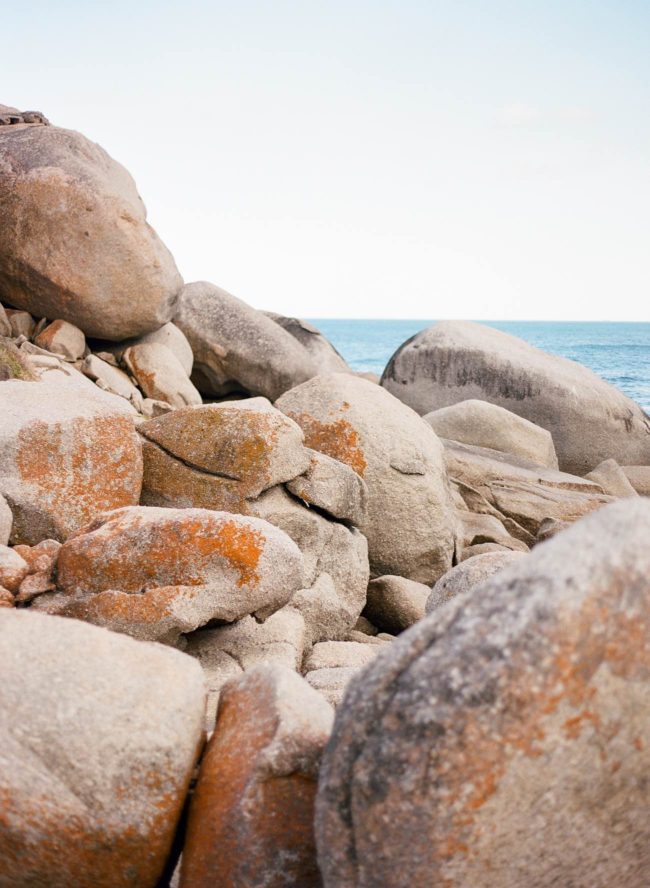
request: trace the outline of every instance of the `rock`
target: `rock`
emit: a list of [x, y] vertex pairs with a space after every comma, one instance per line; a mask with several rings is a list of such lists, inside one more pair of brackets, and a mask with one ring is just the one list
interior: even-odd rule
[[295, 671], [300, 669], [305, 641], [305, 624], [302, 615], [292, 607], [285, 606], [260, 623], [253, 616], [246, 616], [232, 625], [198, 630], [187, 637], [187, 653], [197, 658], [204, 669], [208, 690], [208, 699], [206, 717], [206, 730], [213, 730], [220, 690], [228, 680], [263, 663], [273, 663]]
[[347, 363], [335, 348], [315, 326], [308, 322], [300, 319], [287, 317], [271, 312], [265, 311], [264, 314], [289, 333], [305, 348], [312, 358], [316, 366], [318, 374], [341, 372], [352, 372]]
[[182, 865], [180, 888], [206, 888], [217, 885], [275, 888], [288, 885], [317, 888], [321, 883], [316, 858], [313, 830], [313, 809], [320, 758], [331, 729], [333, 714], [331, 708], [295, 672], [278, 666], [264, 665], [227, 684], [222, 692], [215, 731], [207, 747], [191, 802]]
[[7, 545], [10, 539], [13, 519], [12, 513], [5, 498], [0, 493], [0, 545]]
[[146, 221], [146, 213], [131, 176], [102, 149], [76, 132], [53, 127], [0, 127], [0, 215], [4, 221], [0, 234], [0, 287], [8, 303], [40, 317], [58, 318], [76, 325], [88, 336], [120, 340], [150, 332], [171, 319], [182, 283], [172, 257]]
[[315, 644], [308, 656], [305, 663], [305, 672], [327, 668], [348, 667], [357, 667], [361, 668], [369, 663], [376, 656], [378, 649], [376, 645], [354, 641], [328, 641]]
[[371, 621], [362, 615], [357, 621], [354, 627], [354, 630], [369, 636], [375, 636], [378, 634], [378, 630], [376, 626], [370, 622]]
[[650, 878], [645, 811], [650, 747], [646, 742], [650, 701], [650, 613], [648, 596], [650, 505], [639, 499], [616, 503], [587, 518], [482, 585], [479, 594], [463, 594], [405, 634], [374, 660], [349, 688], [321, 768], [316, 824], [319, 859], [325, 885], [401, 886], [449, 884], [474, 888], [567, 885], [609, 886], [646, 884]]
[[24, 336], [28, 339], [31, 339], [35, 331], [36, 325], [34, 319], [29, 312], [16, 310], [10, 310], [6, 313], [8, 314], [11, 330], [8, 335], [15, 337]]
[[73, 362], [82, 358], [86, 348], [85, 336], [79, 328], [64, 320], [55, 320], [46, 327], [35, 339], [35, 344], [48, 351], [61, 356], [64, 360]]
[[620, 498], [634, 496], [638, 495], [622, 469], [614, 459], [608, 459], [601, 463], [591, 472], [586, 475], [588, 479], [593, 481], [601, 487], [605, 494]]
[[565, 522], [572, 522], [612, 501], [612, 497], [548, 487], [526, 483], [510, 484], [493, 485], [491, 489], [494, 502], [500, 511], [521, 525], [533, 535], [537, 534], [543, 521], [549, 517]]
[[13, 334], [11, 325], [10, 320], [3, 305], [0, 302], [0, 337], [11, 337]]
[[[381, 646], [386, 644], [385, 638], [379, 638], [379, 634], [373, 635], [367, 635], [364, 630], [352, 629], [347, 635], [345, 640], [354, 641]], [[382, 635], [386, 635], [383, 632]]]
[[248, 405], [243, 402], [235, 404], [211, 405], [180, 410], [141, 424], [139, 430], [145, 439], [144, 454], [145, 464], [144, 501], [151, 505], [194, 506], [250, 513], [248, 502], [269, 488], [295, 477], [305, 471], [310, 463], [310, 455], [303, 443], [303, 434], [299, 426], [269, 404]]
[[369, 582], [365, 613], [372, 623], [381, 629], [394, 633], [400, 633], [424, 617], [426, 603], [431, 591], [430, 587], [398, 576], [382, 576]]
[[622, 466], [622, 469], [634, 490], [640, 495], [645, 496], [650, 496], [650, 465]]
[[89, 378], [97, 382], [102, 389], [109, 392], [122, 397], [133, 404], [137, 409], [142, 407], [143, 403], [142, 395], [124, 371], [106, 362], [94, 354], [90, 354], [85, 359], [81, 368], [83, 373]]
[[27, 124], [49, 126], [49, 122], [41, 112], [35, 111], [26, 111], [22, 112], [17, 109], [10, 106], [0, 105], [0, 126], [7, 125], [20, 126], [21, 130]]
[[28, 573], [20, 583], [16, 597], [16, 603], [28, 603], [40, 595], [56, 589], [55, 576], [56, 564], [61, 545], [57, 540], [45, 540], [32, 547], [21, 545], [16, 546], [13, 551], [21, 556], [28, 565]]
[[0, 884], [21, 888], [40, 885], [50, 888], [155, 888], [166, 861], [200, 747], [205, 693], [200, 669], [192, 659], [176, 651], [142, 643], [75, 621], [66, 621], [25, 610], [3, 609], [0, 613], [0, 743], [3, 760], [0, 776], [3, 816], [0, 820]]
[[359, 666], [352, 667], [340, 666], [312, 670], [306, 674], [305, 679], [333, 708], [339, 706], [344, 696], [351, 679], [361, 671], [363, 667]]
[[14, 595], [8, 590], [0, 585], [0, 608], [8, 608], [14, 606]]
[[411, 411], [378, 386], [349, 374], [334, 374], [315, 378], [288, 392], [275, 405], [303, 427], [306, 445], [348, 465], [366, 482], [368, 490], [366, 518], [359, 527], [368, 540], [371, 570], [374, 576], [389, 574], [403, 576], [421, 582], [432, 582], [450, 567], [455, 543], [455, 517], [443, 457], [443, 449], [434, 432]]
[[137, 338], [128, 340], [118, 343], [101, 343], [103, 347], [117, 359], [121, 359], [124, 353], [128, 348], [136, 345], [153, 343], [165, 346], [174, 354], [188, 377], [192, 374], [193, 358], [192, 350], [186, 337], [174, 323], [168, 322], [158, 329]]
[[317, 374], [317, 365], [305, 348], [272, 320], [225, 291], [209, 283], [197, 282], [186, 286], [182, 291], [175, 322], [188, 339], [194, 355], [195, 365], [194, 381], [203, 395], [222, 396], [234, 392], [240, 392], [266, 396], [273, 401], [287, 390]]
[[546, 518], [541, 523], [537, 532], [536, 543], [544, 542], [562, 532], [572, 525], [570, 522], [551, 518]]
[[46, 538], [62, 540], [106, 510], [137, 503], [139, 499], [142, 475], [141, 446], [133, 425], [133, 410], [121, 399], [102, 392], [78, 374], [83, 384], [72, 378], [64, 384], [43, 380], [37, 383], [14, 380], [0, 384], [0, 491], [5, 497], [13, 513], [12, 542], [34, 544]]
[[[233, 621], [262, 609], [269, 613], [280, 608], [303, 583], [303, 560], [298, 548], [286, 535], [263, 521], [225, 513], [198, 509], [163, 509], [148, 507], [131, 507], [110, 512], [67, 541], [60, 550], [57, 567], [57, 586], [64, 594], [78, 598], [77, 602], [63, 601], [68, 615], [81, 617], [136, 636], [174, 642], [180, 633], [191, 631], [213, 619]], [[72, 614], [69, 609], [74, 605], [78, 610]]]
[[336, 518], [354, 526], [360, 526], [365, 521], [367, 505], [367, 486], [362, 478], [348, 465], [317, 451], [310, 450], [310, 465], [303, 474], [287, 482], [287, 489], [295, 496], [310, 506], [316, 506]]
[[429, 614], [453, 598], [473, 589], [520, 558], [525, 557], [524, 553], [515, 551], [491, 552], [476, 555], [452, 568], [449, 572], [439, 579], [431, 591], [426, 603], [426, 613]]
[[167, 347], [158, 343], [145, 343], [129, 347], [123, 354], [123, 363], [131, 373], [146, 396], [153, 399], [164, 401], [176, 408], [202, 404], [201, 397], [175, 356]]
[[26, 381], [36, 381], [38, 378], [33, 364], [9, 339], [0, 339], [0, 382], [15, 379]]
[[492, 515], [486, 514], [478, 514], [466, 511], [458, 513], [461, 529], [462, 548], [461, 553], [468, 547], [486, 543], [495, 543], [510, 550], [515, 550], [524, 552], [528, 551], [528, 546], [510, 535], [507, 531], [502, 521]]
[[17, 593], [19, 587], [22, 581], [27, 575], [29, 571], [29, 566], [25, 560], [13, 549], [6, 546], [0, 546], [0, 586], [14, 594]]
[[426, 414], [423, 418], [434, 430], [439, 437], [519, 456], [529, 459], [538, 464], [557, 470], [558, 462], [551, 434], [545, 429], [510, 411], [489, 402], [480, 400], [465, 400]]
[[650, 463], [650, 420], [636, 403], [582, 365], [544, 352], [511, 335], [474, 323], [444, 321], [422, 331], [402, 345], [389, 361], [382, 377], [382, 386], [421, 414], [471, 399], [480, 399], [505, 408], [551, 432], [561, 470], [583, 476], [606, 458], [614, 458], [621, 464]]
[[463, 549], [459, 559], [459, 563], [463, 563], [469, 559], [483, 554], [496, 552], [501, 553], [507, 553], [513, 551], [507, 547], [496, 543], [481, 543], [469, 546]]

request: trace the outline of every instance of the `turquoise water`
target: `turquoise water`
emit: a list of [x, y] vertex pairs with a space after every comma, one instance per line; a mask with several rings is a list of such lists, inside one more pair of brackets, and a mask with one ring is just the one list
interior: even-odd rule
[[[576, 323], [554, 322], [497, 322], [489, 321], [487, 325], [517, 336], [546, 351], [580, 362], [623, 391], [650, 412], [650, 323], [626, 323], [594, 322]], [[335, 346], [352, 367], [357, 370], [381, 374], [388, 360], [401, 343], [422, 329], [435, 322], [424, 320], [370, 320], [314, 319], [312, 321]]]

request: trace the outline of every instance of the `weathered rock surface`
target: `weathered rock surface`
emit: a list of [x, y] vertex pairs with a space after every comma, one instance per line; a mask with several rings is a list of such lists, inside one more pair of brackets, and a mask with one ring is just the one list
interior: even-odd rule
[[426, 602], [431, 592], [431, 587], [397, 576], [382, 576], [370, 581], [368, 588], [365, 614], [371, 622], [381, 630], [396, 634], [403, 631], [424, 617]]
[[638, 495], [622, 469], [615, 460], [609, 459], [601, 463], [591, 472], [586, 475], [588, 479], [593, 481], [601, 487], [605, 494], [619, 498], [634, 496]]
[[529, 459], [538, 464], [554, 469], [558, 469], [558, 462], [551, 434], [545, 429], [504, 408], [486, 401], [471, 399], [447, 406], [426, 414], [423, 418], [434, 430], [439, 437], [467, 444], [480, 446]]
[[157, 637], [145, 633], [163, 633], [161, 640], [170, 640], [169, 633], [189, 632], [212, 619], [233, 621], [262, 609], [269, 613], [283, 606], [295, 591], [303, 586], [303, 558], [292, 540], [276, 528], [260, 520], [227, 513], [197, 509], [164, 509], [149, 507], [131, 507], [108, 513], [67, 541], [60, 550], [57, 566], [57, 584], [60, 591], [78, 599], [79, 616], [125, 632], [143, 637]]
[[46, 327], [42, 331], [34, 340], [36, 345], [63, 358], [64, 360], [73, 362], [82, 358], [86, 348], [85, 336], [81, 330], [73, 324], [63, 320], [55, 320]]
[[7, 303], [38, 316], [67, 320], [92, 337], [120, 340], [152, 331], [171, 319], [182, 281], [170, 254], [147, 223], [145, 209], [129, 173], [98, 146], [76, 132], [49, 126], [13, 126], [0, 128], [0, 216], [3, 222], [0, 232], [0, 288]]
[[180, 297], [175, 323], [187, 337], [194, 355], [194, 382], [204, 395], [222, 396], [235, 391], [265, 396], [274, 400], [287, 390], [317, 374], [318, 366], [304, 347], [289, 333], [266, 316], [220, 288], [205, 282], [197, 282], [185, 286]]
[[287, 317], [268, 311], [263, 313], [289, 333], [305, 348], [312, 358], [316, 366], [318, 374], [341, 372], [352, 372], [345, 360], [321, 332], [312, 324], [302, 319]]
[[388, 363], [382, 378], [382, 386], [421, 414], [470, 399], [481, 399], [505, 408], [551, 432], [561, 470], [583, 476], [606, 458], [614, 458], [621, 464], [650, 464], [650, 420], [637, 404], [585, 367], [572, 361], [548, 354], [511, 335], [474, 323], [444, 321], [423, 331], [402, 345]]
[[11, 331], [8, 335], [18, 337], [22, 335], [29, 339], [31, 338], [35, 330], [36, 325], [33, 317], [28, 312], [17, 310], [8, 310], [7, 313], [10, 323]]
[[142, 477], [142, 458], [140, 442], [133, 426], [133, 410], [123, 399], [104, 393], [80, 376], [83, 385], [72, 379], [64, 385], [44, 380], [36, 383], [14, 380], [0, 384], [0, 491], [8, 502], [13, 514], [12, 542], [34, 544], [45, 538], [64, 539], [103, 511], [139, 502]]
[[136, 345], [154, 343], [164, 345], [173, 353], [183, 368], [187, 376], [191, 376], [193, 365], [193, 356], [191, 347], [186, 337], [174, 323], [168, 322], [159, 328], [140, 337], [116, 343], [107, 342], [100, 345], [120, 360], [128, 348]]
[[616, 884], [642, 886], [650, 879], [647, 821], [642, 814], [648, 803], [650, 680], [650, 612], [648, 595], [650, 504], [638, 499], [616, 503], [589, 517], [482, 585], [479, 594], [465, 594], [416, 626], [380, 654], [348, 690], [322, 765], [317, 810], [318, 855], [326, 886], [407, 886], [440, 884], [478, 888], [540, 888], [558, 883], [603, 888]]
[[3, 800], [0, 822], [0, 884], [17, 888], [72, 888], [154, 888], [163, 869], [188, 788], [201, 739], [205, 695], [200, 667], [190, 658], [174, 650], [139, 643], [95, 627], [21, 610], [0, 610], [0, 759], [0, 795]]
[[310, 463], [307, 471], [287, 483], [287, 489], [307, 505], [316, 506], [335, 518], [358, 527], [364, 522], [367, 508], [367, 486], [363, 479], [349, 466], [325, 454], [310, 449]]
[[366, 518], [359, 527], [368, 540], [371, 569], [375, 576], [389, 574], [398, 575], [423, 582], [432, 582], [450, 567], [455, 543], [455, 516], [443, 458], [443, 449], [434, 432], [415, 414], [378, 386], [348, 374], [334, 374], [315, 378], [286, 393], [277, 403], [277, 407], [293, 419], [304, 429], [306, 445], [348, 465], [365, 480], [368, 490]]
[[0, 493], [0, 545], [7, 545], [10, 539], [13, 520], [12, 512], [5, 498]]
[[623, 471], [633, 488], [639, 495], [646, 496], [650, 496], [650, 465], [628, 466], [622, 466]]
[[471, 590], [519, 559], [525, 557], [524, 553], [515, 551], [491, 552], [477, 555], [458, 564], [437, 581], [430, 593], [426, 602], [426, 613], [429, 614], [451, 599]]
[[38, 111], [20, 111], [14, 107], [0, 104], [0, 126], [14, 126], [30, 124], [31, 125], [41, 125], [48, 126], [49, 122], [42, 113]]
[[24, 578], [29, 573], [29, 567], [26, 561], [22, 558], [20, 554], [13, 549], [6, 546], [0, 546], [0, 586], [15, 594]]
[[315, 644], [305, 661], [305, 669], [307, 673], [316, 670], [328, 668], [349, 667], [361, 668], [368, 664], [377, 655], [378, 649], [376, 645], [354, 641], [328, 641]]
[[117, 367], [110, 364], [95, 354], [91, 354], [86, 357], [81, 368], [83, 373], [105, 391], [121, 396], [134, 405], [137, 409], [141, 409], [143, 404], [142, 395], [124, 371]]
[[319, 762], [332, 725], [332, 708], [295, 673], [279, 666], [262, 665], [226, 685], [220, 699], [216, 727], [205, 753], [190, 808], [180, 883], [181, 888], [213, 888], [216, 884], [236, 888], [279, 888], [286, 886], [317, 888], [320, 884], [313, 831], [313, 811]]
[[305, 675], [306, 680], [332, 707], [338, 707], [343, 699], [347, 688], [350, 682], [364, 667], [358, 666], [344, 666], [326, 667], [312, 670]]
[[13, 334], [11, 323], [9, 318], [3, 305], [0, 302], [0, 337], [11, 337]]
[[159, 342], [145, 342], [130, 347], [123, 353], [123, 362], [131, 373], [146, 396], [155, 400], [164, 401], [176, 408], [202, 404], [202, 398], [190, 380], [179, 360], [171, 350]]
[[37, 381], [37, 377], [34, 366], [28, 357], [14, 345], [12, 341], [8, 339], [0, 339], [0, 382], [15, 379], [26, 381]]
[[511, 550], [527, 551], [529, 547], [524, 543], [509, 534], [502, 520], [491, 514], [476, 513], [468, 511], [460, 511], [458, 515], [461, 532], [462, 549], [461, 554], [466, 548], [486, 543], [495, 543]]

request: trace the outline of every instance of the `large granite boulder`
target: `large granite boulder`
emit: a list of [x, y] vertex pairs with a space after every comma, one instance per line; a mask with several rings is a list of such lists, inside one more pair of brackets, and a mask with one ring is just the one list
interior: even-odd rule
[[464, 443], [488, 448], [526, 458], [540, 465], [555, 469], [559, 466], [551, 435], [548, 431], [508, 410], [486, 401], [471, 399], [427, 413], [423, 418], [434, 430], [439, 437]]
[[301, 319], [284, 316], [268, 311], [263, 313], [289, 333], [304, 346], [311, 356], [315, 363], [319, 374], [337, 372], [353, 372], [341, 355], [320, 331], [311, 323]]
[[366, 514], [359, 527], [368, 540], [370, 564], [374, 576], [397, 575], [425, 583], [432, 583], [451, 566], [455, 543], [456, 523], [444, 461], [443, 448], [435, 434], [416, 414], [380, 387], [366, 380], [347, 374], [320, 375], [289, 391], [275, 405], [299, 424], [304, 431], [306, 445], [346, 464], [365, 480], [367, 487]]
[[618, 502], [585, 519], [474, 590], [460, 596], [418, 624], [382, 652], [352, 684], [339, 711], [321, 771], [317, 815], [317, 842], [325, 886], [353, 885], [366, 888], [436, 885], [512, 888], [558, 884], [607, 888], [612, 885], [645, 885], [650, 881], [649, 826], [645, 813], [650, 800], [647, 776], [650, 758], [650, 598], [648, 594], [650, 505], [639, 498]]
[[505, 408], [551, 432], [561, 470], [583, 476], [609, 457], [622, 464], [650, 464], [650, 420], [637, 404], [582, 365], [544, 352], [511, 335], [471, 322], [440, 322], [406, 341], [391, 358], [382, 377], [382, 386], [422, 415], [470, 399], [479, 399]]
[[101, 148], [78, 133], [53, 126], [0, 126], [0, 291], [7, 302], [36, 316], [67, 320], [91, 336], [120, 341], [156, 329], [171, 319], [182, 281], [170, 254], [147, 222], [145, 208], [129, 173]]
[[142, 457], [140, 441], [134, 429], [133, 418], [135, 411], [121, 398], [105, 393], [80, 376], [81, 384], [73, 378], [64, 385], [46, 380], [35, 382], [12, 380], [0, 383], [0, 489], [13, 513], [12, 542], [34, 544], [46, 538], [64, 539], [105, 510], [136, 504], [139, 499], [142, 480]]
[[14, 888], [155, 888], [164, 869], [201, 744], [205, 693], [200, 665], [182, 653], [156, 645], [146, 644], [76, 621], [37, 614], [29, 610], [0, 609], [0, 787], [0, 884]]
[[265, 396], [273, 400], [287, 390], [317, 374], [318, 366], [309, 353], [293, 336], [265, 315], [220, 288], [205, 282], [197, 282], [185, 286], [179, 300], [175, 323], [187, 337], [194, 355], [194, 367], [193, 380], [202, 393], [209, 396], [223, 396], [235, 392]]

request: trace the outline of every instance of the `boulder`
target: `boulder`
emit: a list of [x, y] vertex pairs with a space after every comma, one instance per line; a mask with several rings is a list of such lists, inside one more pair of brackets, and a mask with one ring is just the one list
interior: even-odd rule
[[13, 380], [0, 384], [0, 490], [9, 504], [13, 514], [12, 542], [34, 544], [46, 538], [62, 540], [104, 511], [138, 503], [142, 479], [141, 445], [133, 425], [133, 410], [123, 399], [104, 393], [78, 374], [78, 379], [72, 377], [64, 384], [47, 380], [36, 382]]
[[[528, 545], [509, 534], [502, 520], [491, 514], [476, 513], [468, 511], [460, 511], [458, 515], [461, 532], [461, 540], [462, 544], [461, 555], [465, 548], [485, 543], [495, 543], [511, 550], [528, 551]], [[534, 540], [531, 536], [531, 545]]]
[[575, 362], [546, 353], [513, 336], [476, 323], [444, 321], [422, 331], [403, 344], [391, 358], [382, 377], [381, 385], [422, 415], [470, 399], [479, 399], [505, 408], [551, 432], [560, 467], [563, 471], [583, 475], [607, 458], [614, 458], [621, 464], [650, 463], [650, 420], [636, 403], [587, 368]]
[[403, 631], [424, 617], [426, 602], [431, 592], [429, 586], [398, 576], [383, 576], [369, 581], [365, 614], [371, 622], [381, 630], [396, 634]]
[[65, 361], [75, 362], [83, 357], [86, 347], [85, 337], [82, 331], [74, 325], [64, 320], [55, 320], [43, 329], [34, 340], [36, 345], [52, 353], [61, 356]]
[[304, 431], [306, 445], [350, 466], [366, 482], [368, 491], [366, 516], [360, 527], [368, 542], [371, 571], [374, 576], [389, 574], [403, 576], [421, 582], [432, 582], [451, 566], [456, 534], [455, 516], [444, 461], [443, 449], [433, 430], [414, 413], [378, 386], [349, 374], [333, 374], [317, 377], [293, 389], [278, 400], [276, 406], [299, 424]]
[[546, 518], [541, 523], [538, 529], [535, 542], [540, 543], [552, 538], [565, 530], [572, 525], [568, 522], [552, 518]]
[[521, 482], [519, 483], [492, 485], [491, 490], [494, 503], [501, 512], [522, 526], [535, 537], [543, 521], [548, 518], [571, 523], [610, 502], [614, 499], [609, 496], [574, 491]]
[[454, 567], [437, 581], [430, 593], [426, 602], [426, 613], [429, 614], [451, 599], [473, 589], [520, 558], [524, 557], [524, 553], [515, 551], [497, 552], [478, 554]]
[[352, 372], [345, 360], [327, 339], [313, 324], [301, 319], [283, 316], [266, 310], [264, 314], [289, 333], [305, 348], [312, 358], [316, 366], [318, 374], [341, 372]]
[[305, 641], [305, 624], [302, 615], [291, 606], [285, 606], [261, 622], [248, 615], [232, 625], [201, 629], [187, 636], [186, 652], [198, 659], [204, 669], [208, 691], [206, 730], [213, 730], [220, 691], [226, 681], [263, 663], [272, 663], [296, 671], [300, 669]]
[[0, 215], [4, 221], [0, 233], [0, 287], [7, 302], [40, 317], [56, 318], [72, 322], [88, 336], [119, 340], [153, 331], [171, 319], [182, 282], [171, 255], [148, 224], [144, 206], [129, 173], [98, 146], [76, 132], [54, 127], [0, 127]]
[[320, 758], [331, 729], [333, 712], [326, 702], [292, 671], [276, 665], [263, 665], [228, 683], [222, 691], [215, 729], [204, 756], [189, 811], [180, 882], [181, 888], [211, 888], [215, 885], [278, 888], [291, 885], [312, 888], [320, 886], [313, 830], [313, 812]]
[[263, 521], [222, 512], [197, 509], [164, 509], [149, 507], [131, 507], [107, 513], [66, 542], [60, 550], [57, 566], [57, 586], [60, 591], [78, 600], [79, 615], [116, 629], [145, 637], [143, 626], [151, 632], [164, 631], [163, 641], [171, 630], [175, 635], [195, 629], [213, 619], [233, 621], [262, 609], [269, 613], [283, 606], [295, 591], [303, 586], [303, 559], [296, 545], [282, 532]]
[[166, 346], [175, 356], [183, 368], [187, 376], [191, 376], [193, 365], [193, 357], [192, 350], [186, 337], [174, 323], [168, 322], [161, 327], [140, 337], [117, 343], [106, 342], [101, 344], [101, 348], [114, 355], [117, 359], [121, 359], [123, 354], [128, 348], [136, 345], [154, 343]]
[[129, 347], [123, 354], [123, 362], [146, 396], [153, 399], [164, 401], [176, 408], [202, 404], [201, 396], [190, 380], [183, 367], [172, 351], [158, 342], [148, 342]]
[[56, 564], [61, 545], [57, 540], [44, 540], [37, 545], [32, 547], [21, 545], [14, 547], [13, 551], [21, 556], [28, 565], [28, 574], [21, 580], [16, 597], [16, 603], [25, 604], [30, 602], [42, 594], [56, 589], [55, 574]]
[[316, 825], [319, 860], [326, 886], [365, 886], [462, 885], [474, 888], [567, 885], [607, 888], [612, 885], [645, 885], [650, 880], [649, 827], [642, 814], [648, 803], [650, 680], [650, 606], [648, 597], [650, 504], [638, 499], [618, 502], [587, 518], [481, 585], [479, 594], [465, 593], [408, 631], [372, 662], [348, 690], [321, 768]]
[[110, 364], [93, 353], [86, 357], [81, 367], [82, 372], [89, 378], [97, 383], [99, 387], [106, 391], [124, 398], [133, 404], [136, 409], [141, 409], [143, 404], [142, 395], [126, 373], [119, 368]]
[[486, 401], [471, 399], [447, 406], [426, 414], [422, 417], [434, 430], [439, 437], [473, 445], [489, 448], [494, 450], [527, 458], [538, 464], [558, 470], [558, 462], [551, 434], [545, 429], [504, 408]]
[[34, 125], [41, 125], [48, 126], [49, 122], [41, 112], [35, 111], [20, 111], [13, 107], [0, 104], [0, 126], [16, 126], [29, 124]]
[[0, 818], [0, 884], [20, 888], [72, 888], [155, 888], [165, 865], [201, 744], [205, 693], [200, 668], [191, 658], [171, 649], [145, 644], [78, 622], [34, 613], [29, 610], [1, 609], [0, 616], [0, 747], [2, 754], [0, 780], [3, 814]]
[[362, 665], [344, 666], [325, 667], [308, 672], [305, 676], [306, 681], [315, 690], [333, 707], [338, 707], [343, 699], [347, 688], [351, 680], [364, 669]]
[[14, 594], [17, 593], [22, 580], [26, 577], [29, 572], [29, 565], [20, 554], [12, 548], [5, 546], [0, 546], [0, 586]]
[[634, 496], [638, 495], [634, 488], [621, 468], [616, 461], [612, 459], [608, 459], [599, 464], [594, 470], [586, 475], [588, 479], [593, 481], [601, 487], [605, 494], [619, 498]]
[[225, 291], [209, 283], [199, 282], [187, 285], [182, 291], [175, 322], [188, 339], [194, 355], [194, 381], [203, 395], [222, 396], [234, 392], [262, 395], [274, 400], [287, 390], [317, 374], [318, 366], [309, 353], [296, 339], [266, 316]]
[[0, 302], [0, 337], [11, 337], [13, 333], [10, 320], [3, 305]]
[[351, 467], [325, 454], [310, 449], [310, 465], [303, 474], [287, 482], [287, 488], [291, 493], [309, 506], [316, 506], [335, 518], [358, 527], [365, 522], [368, 492], [366, 483]]
[[478, 555], [495, 552], [506, 553], [513, 551], [507, 547], [496, 543], [489, 542], [487, 543], [482, 543], [474, 544], [463, 549], [459, 559], [459, 563], [462, 563]]
[[7, 545], [10, 539], [13, 520], [12, 512], [5, 498], [0, 493], [0, 545]]
[[10, 323], [11, 331], [8, 335], [15, 337], [24, 336], [29, 340], [34, 333], [36, 324], [32, 315], [28, 312], [16, 310], [9, 310], [7, 313]]
[[369, 663], [378, 654], [378, 647], [372, 644], [355, 641], [328, 641], [315, 644], [306, 659], [304, 668], [307, 673], [313, 671], [327, 668], [350, 667], [361, 668]]
[[628, 466], [622, 466], [622, 470], [633, 488], [639, 495], [646, 496], [650, 496], [650, 465], [632, 465]]

